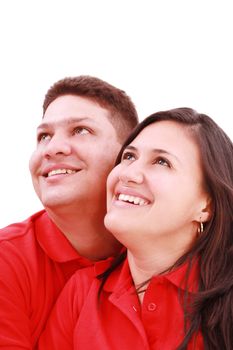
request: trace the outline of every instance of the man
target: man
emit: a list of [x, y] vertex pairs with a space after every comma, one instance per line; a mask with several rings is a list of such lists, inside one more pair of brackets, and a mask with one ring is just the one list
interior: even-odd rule
[[31, 349], [35, 346], [57, 296], [70, 276], [78, 269], [88, 266], [101, 259], [105, 259], [118, 253], [121, 246], [104, 227], [103, 220], [105, 213], [105, 189], [106, 177], [113, 166], [117, 154], [124, 140], [137, 122], [137, 114], [134, 106], [130, 99], [124, 92], [97, 78], [86, 76], [66, 78], [54, 84], [46, 94], [43, 107], [43, 119], [38, 128], [37, 137], [37, 147], [30, 160], [30, 169], [35, 190], [45, 209], [21, 223], [14, 224], [0, 230], [0, 347], [10, 349]]

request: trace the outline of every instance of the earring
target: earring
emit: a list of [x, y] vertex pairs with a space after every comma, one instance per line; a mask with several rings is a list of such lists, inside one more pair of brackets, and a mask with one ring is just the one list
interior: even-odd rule
[[198, 223], [201, 225], [198, 227], [198, 231], [199, 235], [201, 233], [203, 233], [204, 229], [203, 223], [202, 222]]

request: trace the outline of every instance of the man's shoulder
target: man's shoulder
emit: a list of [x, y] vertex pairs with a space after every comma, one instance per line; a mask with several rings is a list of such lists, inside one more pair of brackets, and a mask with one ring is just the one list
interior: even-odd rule
[[13, 223], [5, 227], [0, 229], [0, 242], [6, 241], [10, 241], [24, 236], [31, 232], [33, 233], [34, 231], [35, 223], [39, 220], [45, 215], [47, 215], [44, 209], [32, 215], [25, 220], [20, 222]]

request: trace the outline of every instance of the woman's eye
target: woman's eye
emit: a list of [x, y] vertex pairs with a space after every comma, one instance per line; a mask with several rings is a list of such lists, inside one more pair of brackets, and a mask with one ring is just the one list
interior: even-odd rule
[[170, 167], [170, 162], [163, 158], [160, 157], [156, 159], [155, 164], [158, 164], [164, 166]]
[[90, 132], [87, 128], [83, 127], [76, 127], [78, 128], [74, 128], [76, 129], [74, 130], [76, 134], [80, 134], [83, 135], [91, 133]]
[[125, 152], [122, 156], [122, 160], [134, 160], [135, 158], [134, 154], [130, 152]]

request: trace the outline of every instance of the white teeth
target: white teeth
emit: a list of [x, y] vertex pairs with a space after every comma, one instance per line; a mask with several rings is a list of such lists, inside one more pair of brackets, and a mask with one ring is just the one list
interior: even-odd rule
[[135, 198], [134, 200], [134, 204], [137, 204], [135, 205], [140, 204], [140, 199], [139, 198]]
[[67, 174], [65, 173], [70, 174], [76, 173], [76, 170], [66, 169], [55, 169], [57, 170], [53, 170], [48, 173], [48, 177], [59, 174]]
[[70, 174], [76, 173], [76, 171], [75, 170], [67, 169], [67, 173]]
[[132, 195], [119, 194], [118, 196], [118, 200], [121, 201], [128, 202], [132, 203], [136, 205], [147, 205], [149, 202], [139, 197], [131, 196]]
[[125, 197], [125, 195], [121, 194], [118, 196], [118, 200], [122, 200], [123, 201]]

